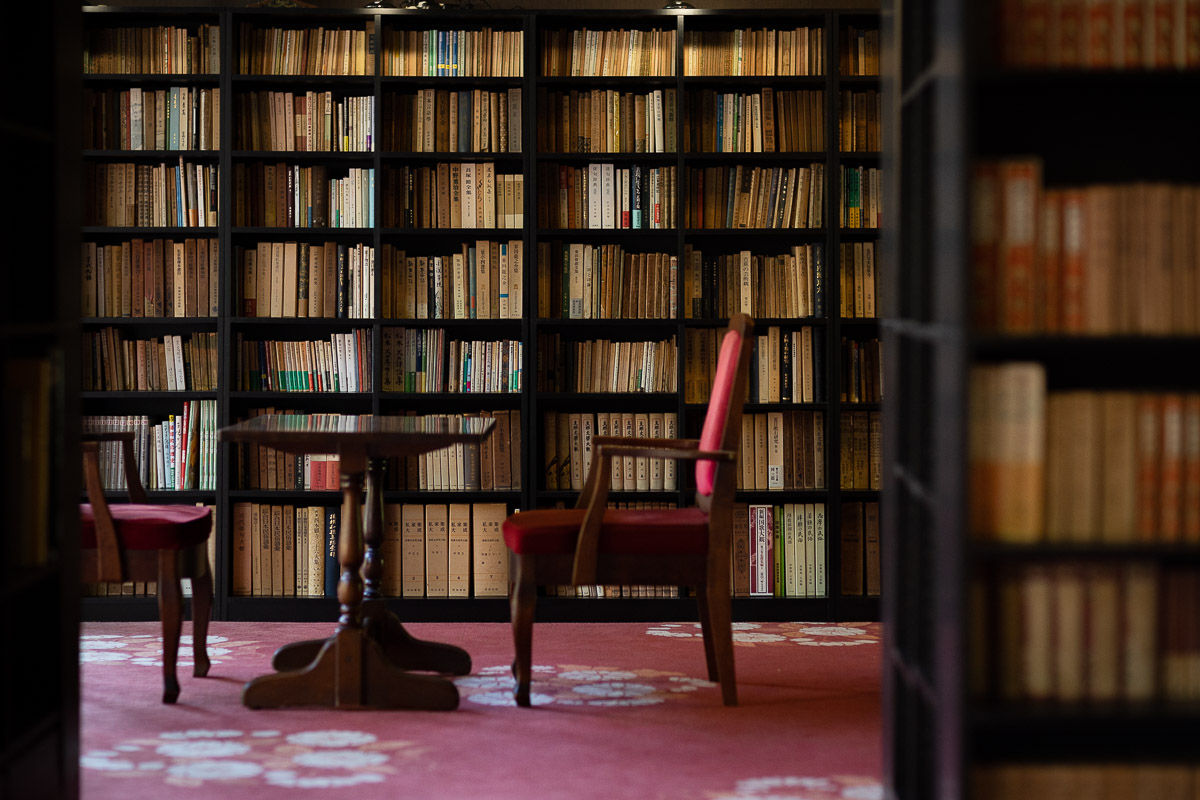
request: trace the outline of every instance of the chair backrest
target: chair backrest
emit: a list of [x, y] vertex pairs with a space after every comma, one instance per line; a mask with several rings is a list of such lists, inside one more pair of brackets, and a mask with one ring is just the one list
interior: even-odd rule
[[[737, 314], [732, 317], [728, 328], [722, 337], [713, 384], [699, 442], [700, 450], [728, 450], [736, 453], [740, 446], [741, 419], [752, 344], [753, 321], [746, 314]], [[731, 473], [737, 467], [736, 462], [719, 463], [711, 460], [698, 460], [696, 466], [697, 503], [707, 506], [718, 484], [718, 473], [723, 471]], [[736, 481], [730, 481], [729, 486], [736, 486]]]

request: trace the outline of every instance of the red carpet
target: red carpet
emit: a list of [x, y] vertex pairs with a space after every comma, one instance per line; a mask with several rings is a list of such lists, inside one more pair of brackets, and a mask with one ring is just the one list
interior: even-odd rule
[[247, 710], [239, 702], [243, 683], [268, 671], [271, 653], [282, 643], [328, 635], [329, 624], [216, 622], [210, 628], [211, 677], [191, 678], [190, 638], [180, 650], [181, 695], [177, 706], [162, 706], [158, 623], [86, 623], [82, 643], [82, 792], [84, 800], [179, 797], [231, 800], [339, 796], [361, 800], [466, 798], [491, 800], [625, 798], [668, 800], [866, 800], [880, 797], [880, 626], [876, 624], [785, 623], [739, 624], [735, 632], [740, 708], [724, 708], [717, 687], [705, 681], [703, 647], [694, 623], [540, 624], [534, 630], [534, 709], [518, 709], [511, 703], [511, 639], [507, 624], [415, 624], [408, 627], [416, 636], [463, 645], [473, 656], [474, 674], [456, 680], [463, 700], [454, 712], [331, 711], [327, 709]]

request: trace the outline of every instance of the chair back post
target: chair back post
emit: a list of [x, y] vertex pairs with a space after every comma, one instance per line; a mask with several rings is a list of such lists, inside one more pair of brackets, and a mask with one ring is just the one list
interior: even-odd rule
[[96, 539], [97, 563], [97, 573], [93, 579], [102, 582], [124, 582], [119, 541], [116, 535], [114, 522], [105, 495], [99, 467], [99, 443], [95, 441], [84, 441], [82, 445], [84, 476], [87, 494], [91, 505]]

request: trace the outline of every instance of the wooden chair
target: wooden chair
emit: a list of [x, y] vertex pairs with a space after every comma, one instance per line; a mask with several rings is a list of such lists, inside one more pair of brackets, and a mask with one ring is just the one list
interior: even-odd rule
[[[84, 582], [157, 581], [157, 597], [163, 632], [163, 703], [175, 703], [180, 691], [175, 669], [184, 613], [180, 578], [191, 578], [194, 631], [194, 676], [207, 676], [210, 665], [205, 646], [213, 596], [212, 574], [207, 557], [207, 540], [211, 530], [211, 511], [206, 507], [190, 505], [147, 505], [133, 453], [133, 431], [82, 434], [84, 476], [89, 503], [81, 505], [81, 557]], [[99, 442], [121, 441], [124, 457], [124, 469], [130, 502], [110, 505], [105, 498], [100, 469]]]
[[[709, 679], [720, 683], [724, 705], [737, 705], [732, 639], [730, 589], [732, 507], [735, 493], [742, 410], [752, 343], [753, 321], [745, 315], [735, 314], [722, 338], [713, 388], [699, 441], [595, 437], [590, 471], [575, 508], [534, 510], [513, 514], [502, 524], [506, 544], [516, 558], [515, 580], [510, 602], [515, 649], [516, 702], [521, 706], [530, 706], [532, 632], [537, 584], [627, 584], [694, 585], [696, 590]], [[696, 501], [693, 507], [661, 510], [620, 510], [607, 508], [612, 458], [626, 456], [695, 460]]]

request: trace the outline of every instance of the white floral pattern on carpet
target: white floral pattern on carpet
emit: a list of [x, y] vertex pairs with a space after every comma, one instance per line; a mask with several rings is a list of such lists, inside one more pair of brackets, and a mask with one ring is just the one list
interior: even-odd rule
[[803, 777], [794, 776], [769, 776], [739, 780], [733, 790], [706, 793], [706, 797], [712, 800], [883, 800], [884, 794], [882, 785], [876, 779], [858, 776]]
[[[686, 676], [682, 673], [647, 669], [621, 669], [610, 667], [567, 665], [551, 666], [534, 664], [531, 697], [531, 705], [615, 707], [630, 707], [660, 704], [698, 689], [716, 687], [715, 683]], [[516, 706], [513, 696], [514, 680], [510, 665], [485, 667], [476, 673], [453, 680], [464, 700], [482, 705], [497, 706]]]
[[395, 770], [396, 763], [418, 757], [423, 750], [411, 741], [383, 740], [369, 732], [340, 730], [311, 730], [286, 735], [274, 730], [249, 731], [195, 729], [160, 733], [157, 737], [131, 739], [106, 750], [84, 751], [79, 762], [84, 770], [102, 771], [109, 777], [155, 778], [168, 785], [184, 788], [257, 785], [297, 789], [326, 789], [384, 782]]
[[[80, 636], [80, 663], [91, 665], [127, 665], [161, 667], [163, 663], [162, 636], [153, 634], [85, 634]], [[207, 651], [211, 664], [221, 664], [248, 648], [260, 644], [253, 641], [231, 641], [227, 637], [209, 634], [207, 638]], [[179, 667], [194, 666], [192, 634], [182, 634], [176, 662]]]
[[[787, 645], [816, 646], [820, 647], [877, 644], [881, 641], [877, 623], [824, 623], [802, 622], [762, 623], [739, 622], [732, 624], [734, 646]], [[674, 638], [702, 638], [700, 623], [658, 623], [647, 627], [647, 635]]]

